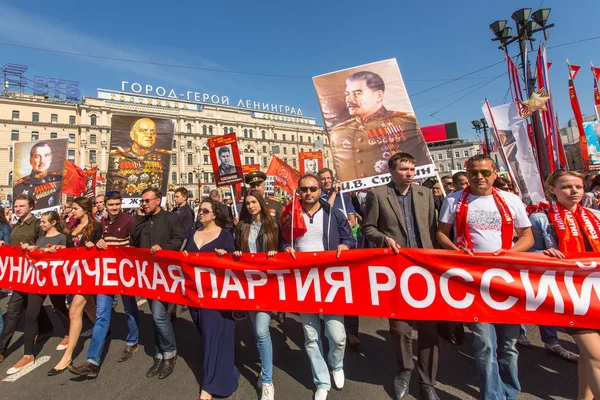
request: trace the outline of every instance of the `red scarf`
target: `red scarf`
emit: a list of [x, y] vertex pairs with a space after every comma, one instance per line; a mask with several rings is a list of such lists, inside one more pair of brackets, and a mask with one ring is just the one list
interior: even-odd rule
[[564, 253], [575, 252], [586, 252], [585, 243], [583, 235], [587, 238], [594, 252], [600, 251], [600, 221], [594, 214], [594, 213], [578, 204], [574, 213], [561, 205], [557, 202], [553, 202], [547, 211], [549, 218], [553, 225], [557, 234], [559, 250]]
[[[459, 247], [464, 247], [472, 250], [473, 247], [468, 227], [468, 223], [467, 219], [468, 215], [469, 195], [472, 194], [468, 185], [463, 191], [457, 203], [456, 216], [456, 245]], [[501, 235], [502, 241], [502, 249], [507, 250], [511, 249], [513, 244], [513, 233], [514, 221], [511, 213], [505, 201], [500, 194], [500, 192], [497, 188], [493, 188], [492, 194], [497, 207], [502, 219]]]

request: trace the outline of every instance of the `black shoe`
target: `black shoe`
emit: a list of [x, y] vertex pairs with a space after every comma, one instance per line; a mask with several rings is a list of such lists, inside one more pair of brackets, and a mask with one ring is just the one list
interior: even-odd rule
[[406, 370], [401, 372], [395, 377], [394, 384], [395, 392], [396, 396], [396, 400], [403, 400], [408, 396], [410, 383], [410, 379], [412, 371], [410, 370]]
[[421, 384], [423, 385], [420, 385], [420, 399], [423, 400], [440, 400], [433, 386], [425, 385]]
[[276, 314], [276, 318], [278, 322], [278, 323], [283, 324], [285, 322], [286, 316], [285, 312], [277, 312]]
[[73, 366], [72, 364], [67, 367], [70, 372], [76, 375], [91, 378], [96, 378], [99, 371], [99, 367], [95, 365], [88, 362], [86, 362], [81, 365], [77, 367]]
[[170, 375], [173, 372], [176, 362], [177, 355], [173, 357], [168, 359], [165, 359], [159, 371], [158, 379], [164, 379]]
[[162, 358], [154, 358], [154, 363], [152, 367], [150, 368], [146, 374], [147, 377], [153, 377], [157, 375], [161, 369], [164, 361]]
[[49, 376], [55, 376], [60, 374], [72, 366], [73, 362], [72, 360], [69, 365], [66, 368], [58, 370], [59, 369], [53, 368], [46, 374]]

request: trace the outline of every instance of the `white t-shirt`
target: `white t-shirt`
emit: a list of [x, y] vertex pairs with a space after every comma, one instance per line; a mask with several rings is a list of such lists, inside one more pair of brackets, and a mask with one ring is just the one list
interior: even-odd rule
[[295, 250], [301, 252], [320, 251], [324, 251], [323, 238], [323, 210], [321, 207], [314, 215], [312, 219], [305, 213], [303, 212], [304, 220], [308, 231], [302, 236], [296, 239], [295, 240]]
[[[494, 252], [502, 247], [502, 239], [501, 235], [502, 219], [497, 206], [492, 195], [486, 196], [475, 196], [471, 194], [469, 198], [467, 221], [474, 252]], [[531, 223], [526, 212], [525, 206], [517, 195], [507, 192], [501, 192], [499, 193], [505, 201], [513, 217], [515, 228], [523, 228], [530, 227]], [[463, 192], [459, 191], [446, 197], [441, 210], [439, 218], [440, 222], [455, 225], [456, 210], [458, 201]]]

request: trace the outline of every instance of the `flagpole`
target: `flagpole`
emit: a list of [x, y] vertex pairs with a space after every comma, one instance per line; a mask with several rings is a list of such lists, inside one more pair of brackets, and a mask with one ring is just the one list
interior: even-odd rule
[[233, 201], [233, 215], [234, 217], [238, 217], [237, 209], [236, 205], [234, 187], [233, 189], [233, 185], [229, 185], [232, 199]]
[[294, 250], [295, 252], [294, 245], [294, 228], [295, 210], [296, 194], [295, 192], [291, 195], [293, 196], [292, 201], [292, 207], [291, 214], [292, 218], [291, 227], [291, 243], [292, 250]]

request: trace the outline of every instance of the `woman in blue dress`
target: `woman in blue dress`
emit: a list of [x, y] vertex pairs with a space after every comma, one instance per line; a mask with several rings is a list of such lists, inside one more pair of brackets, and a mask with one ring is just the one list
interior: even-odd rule
[[[236, 391], [240, 374], [234, 363], [234, 322], [230, 311], [217, 310], [201, 308], [189, 307], [192, 319], [202, 337], [204, 352], [204, 379], [201, 387], [200, 400], [211, 400], [213, 396], [228, 397]], [[202, 252], [215, 253], [220, 256], [226, 253], [233, 253], [235, 249], [234, 240], [230, 233], [224, 229], [228, 221], [228, 216], [224, 213], [220, 203], [209, 199], [203, 199], [198, 213], [201, 229], [189, 231], [186, 241], [185, 253]]]

